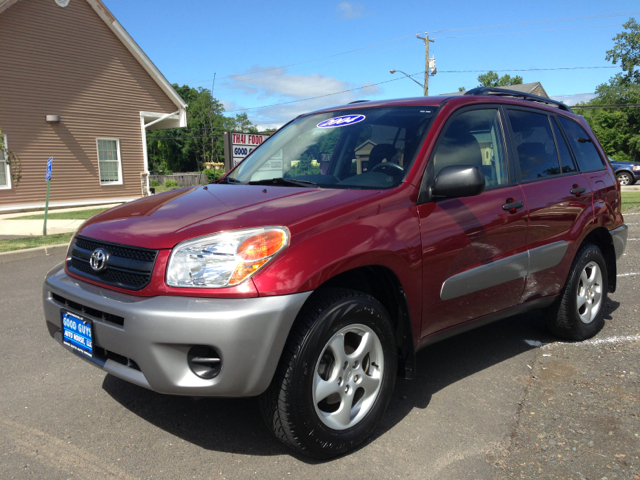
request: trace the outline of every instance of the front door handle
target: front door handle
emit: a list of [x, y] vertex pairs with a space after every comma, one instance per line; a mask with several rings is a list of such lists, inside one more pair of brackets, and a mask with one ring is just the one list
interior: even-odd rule
[[508, 211], [514, 210], [520, 208], [524, 206], [524, 202], [522, 201], [513, 201], [513, 199], [506, 200], [510, 203], [507, 203], [502, 206], [503, 210]]
[[574, 195], [578, 195], [585, 192], [586, 191], [586, 187], [575, 187], [570, 190], [570, 193]]

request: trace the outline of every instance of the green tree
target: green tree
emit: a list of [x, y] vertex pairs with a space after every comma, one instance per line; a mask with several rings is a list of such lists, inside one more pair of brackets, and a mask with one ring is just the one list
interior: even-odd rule
[[498, 87], [521, 84], [523, 83], [523, 78], [519, 76], [510, 77], [512, 76], [506, 74], [501, 77], [499, 77], [497, 73], [489, 70], [486, 74], [482, 74], [478, 76], [479, 86], [492, 87]]
[[[606, 52], [606, 59], [614, 64], [620, 62], [622, 69], [625, 73], [618, 73], [606, 83], [599, 85], [596, 89], [597, 97], [586, 104], [581, 104], [575, 107], [576, 111], [584, 116], [590, 125], [607, 154], [617, 160], [640, 162], [640, 110], [631, 105], [640, 103], [640, 72], [636, 67], [640, 66], [640, 26], [633, 17], [622, 26], [627, 30], [613, 37], [614, 47]], [[597, 108], [604, 105], [616, 105], [616, 108]], [[585, 105], [596, 108], [581, 109]]]
[[258, 130], [248, 118], [247, 113], [241, 113], [232, 118], [226, 118], [224, 126], [226, 130], [247, 133], [258, 133]]
[[210, 90], [201, 87], [196, 89], [187, 85], [180, 86], [174, 83], [173, 87], [188, 105], [187, 112], [187, 128], [151, 131], [147, 133], [147, 148], [151, 170], [178, 171], [202, 171], [206, 162], [224, 162], [224, 148], [223, 131], [231, 131], [257, 133], [257, 129], [248, 118], [246, 113], [239, 114], [234, 117], [228, 117], [224, 115], [224, 107], [218, 100], [213, 97]]
[[599, 141], [607, 154], [619, 161], [640, 161], [640, 109], [633, 107], [603, 108], [597, 108], [601, 105], [615, 105], [636, 104], [640, 103], [640, 85], [636, 83], [629, 83], [626, 76], [619, 73], [604, 84], [598, 86], [596, 90], [598, 97], [585, 104], [596, 108], [580, 109], [581, 104], [575, 107], [577, 113], [582, 114], [590, 125]]
[[622, 68], [625, 73], [622, 78], [626, 82], [640, 84], [640, 70], [636, 70], [636, 67], [640, 66], [640, 24], [637, 23], [634, 18], [630, 18], [623, 26], [626, 31], [617, 35], [613, 39], [615, 43], [614, 47], [606, 52], [605, 60], [610, 61], [615, 65], [620, 62]]

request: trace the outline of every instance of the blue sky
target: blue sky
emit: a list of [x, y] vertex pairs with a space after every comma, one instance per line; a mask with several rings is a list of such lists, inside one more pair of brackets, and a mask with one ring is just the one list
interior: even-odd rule
[[[620, 70], [615, 68], [521, 71], [516, 70], [612, 66], [605, 59], [605, 52], [613, 46], [612, 38], [623, 29], [621, 25], [631, 17], [640, 18], [640, 4], [635, 0], [618, 0], [614, 2], [545, 0], [534, 2], [502, 1], [475, 3], [456, 1], [356, 1], [328, 0], [305, 2], [288, 0], [279, 2], [196, 0], [102, 0], [170, 82], [211, 89], [214, 72], [217, 76], [214, 94], [230, 113], [245, 111], [253, 122], [261, 126], [277, 126], [304, 112], [361, 99], [377, 99], [421, 96], [422, 88], [399, 73], [391, 76], [390, 69], [402, 70], [409, 74], [424, 71], [424, 44], [414, 36], [427, 30], [434, 40], [429, 51], [435, 56], [438, 73], [430, 79], [430, 94], [453, 92], [463, 86], [469, 89], [477, 86], [478, 71], [496, 70], [523, 77], [525, 83], [540, 81], [549, 95], [574, 103]], [[416, 77], [422, 83], [423, 74]]]

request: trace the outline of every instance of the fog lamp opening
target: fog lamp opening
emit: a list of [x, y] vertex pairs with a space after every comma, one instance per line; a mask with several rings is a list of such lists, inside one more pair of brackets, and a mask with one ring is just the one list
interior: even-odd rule
[[193, 346], [188, 353], [188, 364], [193, 373], [199, 377], [205, 379], [213, 379], [219, 374], [222, 368], [222, 361], [220, 355], [215, 348], [208, 346]]

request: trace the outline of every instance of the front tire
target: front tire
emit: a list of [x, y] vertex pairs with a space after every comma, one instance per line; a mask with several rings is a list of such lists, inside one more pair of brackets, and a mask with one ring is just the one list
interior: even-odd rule
[[272, 383], [260, 399], [261, 411], [266, 422], [278, 439], [291, 449], [308, 456], [323, 459], [343, 454], [355, 448], [372, 433], [389, 404], [395, 383], [397, 371], [397, 353], [394, 334], [388, 314], [376, 299], [360, 292], [343, 289], [328, 289], [315, 294], [301, 312], [290, 334]]
[[620, 172], [616, 175], [618, 180], [618, 181], [621, 186], [630, 185], [634, 183], [634, 179], [630, 173], [626, 172]]
[[600, 249], [595, 245], [587, 244], [580, 249], [575, 258], [562, 293], [555, 303], [545, 311], [545, 318], [548, 328], [556, 335], [569, 340], [578, 341], [593, 337], [604, 327], [604, 310], [607, 302], [608, 280], [606, 264]]

